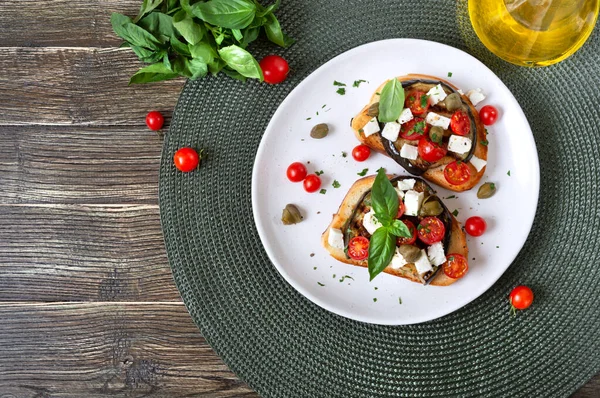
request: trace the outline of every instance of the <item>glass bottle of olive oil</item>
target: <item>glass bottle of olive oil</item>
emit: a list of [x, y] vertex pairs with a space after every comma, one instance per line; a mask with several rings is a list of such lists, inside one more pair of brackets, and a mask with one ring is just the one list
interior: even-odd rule
[[591, 33], [597, 20], [600, 0], [468, 0], [469, 14], [474, 29], [479, 38], [488, 49], [505, 60], [518, 65], [529, 66], [542, 66], [554, 64], [570, 56], [582, 46]]

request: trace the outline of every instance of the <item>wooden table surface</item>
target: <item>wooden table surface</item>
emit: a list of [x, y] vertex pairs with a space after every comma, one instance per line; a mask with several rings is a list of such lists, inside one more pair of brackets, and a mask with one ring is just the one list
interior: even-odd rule
[[[234, 375], [206, 343], [188, 315], [172, 279], [160, 230], [157, 189], [162, 138], [147, 129], [143, 120], [148, 110], [159, 109], [169, 119], [183, 84], [182, 80], [128, 87], [128, 78], [140, 65], [132, 51], [117, 48], [121, 41], [113, 35], [108, 16], [115, 11], [135, 16], [142, 0], [22, 0], [0, 2], [0, 398], [108, 397], [207, 397], [256, 396], [251, 390]], [[600, 397], [600, 374], [572, 396], [578, 398]]]

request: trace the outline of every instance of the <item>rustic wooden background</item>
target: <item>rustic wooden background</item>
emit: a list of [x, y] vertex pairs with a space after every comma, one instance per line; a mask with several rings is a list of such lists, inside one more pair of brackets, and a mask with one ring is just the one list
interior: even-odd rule
[[[224, 397], [256, 395], [234, 376], [205, 342], [188, 314], [173, 283], [161, 235], [157, 197], [158, 172], [162, 139], [144, 126], [145, 113], [156, 108], [169, 119], [184, 81], [180, 80], [128, 88], [128, 78], [140, 65], [131, 51], [117, 48], [121, 41], [113, 35], [108, 18], [113, 11], [136, 15], [141, 0], [21, 0], [0, 2], [0, 398], [110, 397]], [[600, 398], [600, 374], [574, 394], [573, 398]]]

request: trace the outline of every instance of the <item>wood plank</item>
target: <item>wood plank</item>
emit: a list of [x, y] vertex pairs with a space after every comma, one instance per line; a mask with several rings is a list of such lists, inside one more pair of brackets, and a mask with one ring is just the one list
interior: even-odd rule
[[125, 128], [121, 127], [90, 127], [0, 126], [1, 137], [0, 144], [0, 185], [2, 189], [0, 204], [27, 203], [116, 203], [157, 204], [158, 186], [158, 173], [162, 143], [162, 137], [144, 127]]
[[600, 373], [599, 373], [587, 383], [571, 396], [571, 398], [596, 398], [600, 397]]
[[57, 46], [114, 47], [118, 46], [121, 40], [113, 34], [110, 22], [110, 16], [112, 12], [119, 12], [131, 16], [136, 16], [142, 0], [21, 0], [0, 2], [0, 37], [2, 37], [2, 46], [23, 47]]
[[63, 398], [130, 397], [182, 397], [201, 396], [222, 397], [257, 396], [232, 374], [201, 336], [182, 304], [63, 304], [15, 304], [0, 304], [0, 318], [11, 322], [0, 322], [0, 395], [24, 398], [43, 397]]
[[160, 110], [169, 119], [183, 84], [183, 79], [148, 84], [128, 86], [129, 77], [143, 65], [129, 49], [57, 48], [0, 48], [0, 110], [0, 125], [110, 125], [145, 126], [145, 116], [148, 111], [155, 109]]
[[112, 206], [94, 205], [40, 205], [36, 206], [0, 206], [0, 301], [181, 301], [173, 282], [164, 247], [157, 206], [116, 205]]

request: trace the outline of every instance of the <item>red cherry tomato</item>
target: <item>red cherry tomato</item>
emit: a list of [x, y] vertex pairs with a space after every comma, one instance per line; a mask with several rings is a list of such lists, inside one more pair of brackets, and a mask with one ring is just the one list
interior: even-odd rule
[[321, 184], [321, 180], [318, 176], [314, 174], [309, 174], [311, 175], [306, 176], [303, 183], [305, 191], [311, 193], [313, 193], [320, 189]]
[[498, 112], [496, 108], [490, 105], [485, 105], [487, 106], [482, 107], [480, 111], [479, 110], [479, 115], [483, 124], [486, 125], [493, 125], [497, 120], [498, 116]]
[[445, 156], [448, 150], [438, 144], [433, 142], [426, 137], [422, 137], [419, 141], [418, 146], [418, 152], [422, 159], [428, 162], [433, 163], [439, 160]]
[[530, 307], [533, 301], [534, 297], [532, 290], [528, 286], [521, 285], [514, 288], [511, 292], [509, 298], [512, 307], [516, 309], [523, 310]]
[[287, 175], [288, 179], [292, 182], [299, 182], [304, 180], [307, 175], [307, 170], [305, 166], [301, 163], [299, 162], [293, 162], [287, 169]]
[[366, 145], [361, 144], [357, 146], [353, 149], [352, 154], [353, 157], [356, 161], [361, 162], [366, 160], [370, 157], [371, 149]]
[[283, 82], [286, 78], [289, 72], [289, 66], [286, 60], [280, 56], [274, 55], [268, 55], [261, 60], [259, 64], [263, 72], [264, 77], [264, 81], [271, 84], [277, 84]]
[[411, 221], [407, 220], [401, 220], [408, 228], [412, 235], [410, 238], [399, 237], [398, 236], [396, 241], [398, 246], [405, 244], [411, 245], [415, 243], [417, 238], [417, 231], [414, 225]]
[[463, 255], [459, 254], [450, 254], [445, 258], [447, 258], [447, 262], [443, 264], [443, 270], [445, 274], [449, 277], [453, 279], [458, 279], [464, 276], [468, 270], [468, 264], [467, 260]]
[[405, 101], [405, 107], [410, 108], [413, 115], [422, 115], [428, 111], [430, 105], [428, 99], [425, 92], [419, 91], [414, 91], [407, 93]]
[[486, 230], [487, 226], [486, 222], [483, 218], [476, 216], [467, 219], [465, 223], [465, 230], [469, 235], [477, 237], [482, 235]]
[[471, 173], [469, 168], [467, 164], [461, 161], [455, 161], [448, 164], [444, 169], [444, 177], [450, 184], [455, 185], [460, 185], [464, 183], [470, 179]]
[[163, 126], [164, 122], [164, 118], [162, 114], [160, 112], [156, 111], [152, 111], [147, 114], [146, 119], [146, 123], [149, 128], [154, 131], [156, 131], [160, 130]]
[[199, 162], [199, 156], [197, 152], [193, 148], [185, 147], [180, 149], [175, 153], [174, 158], [174, 163], [177, 169], [183, 172], [189, 172], [194, 170], [198, 166]]
[[360, 236], [356, 236], [349, 241], [348, 246], [348, 254], [351, 259], [356, 260], [364, 260], [368, 258], [368, 252], [370, 241], [366, 237]]
[[457, 110], [451, 117], [450, 127], [452, 131], [456, 134], [461, 136], [465, 136], [469, 134], [471, 126], [471, 123], [467, 113], [461, 110]]
[[411, 120], [401, 125], [400, 134], [401, 137], [408, 140], [417, 140], [424, 136], [428, 134], [430, 127], [427, 123], [426, 125], [424, 118], [416, 117]]
[[399, 200], [399, 207], [398, 212], [396, 218], [396, 219], [400, 219], [405, 212], [405, 206], [402, 200]]
[[422, 219], [417, 228], [418, 238], [426, 244], [429, 245], [439, 242], [444, 238], [445, 232], [445, 227], [442, 221], [439, 218], [431, 216], [433, 217], [426, 217]]

